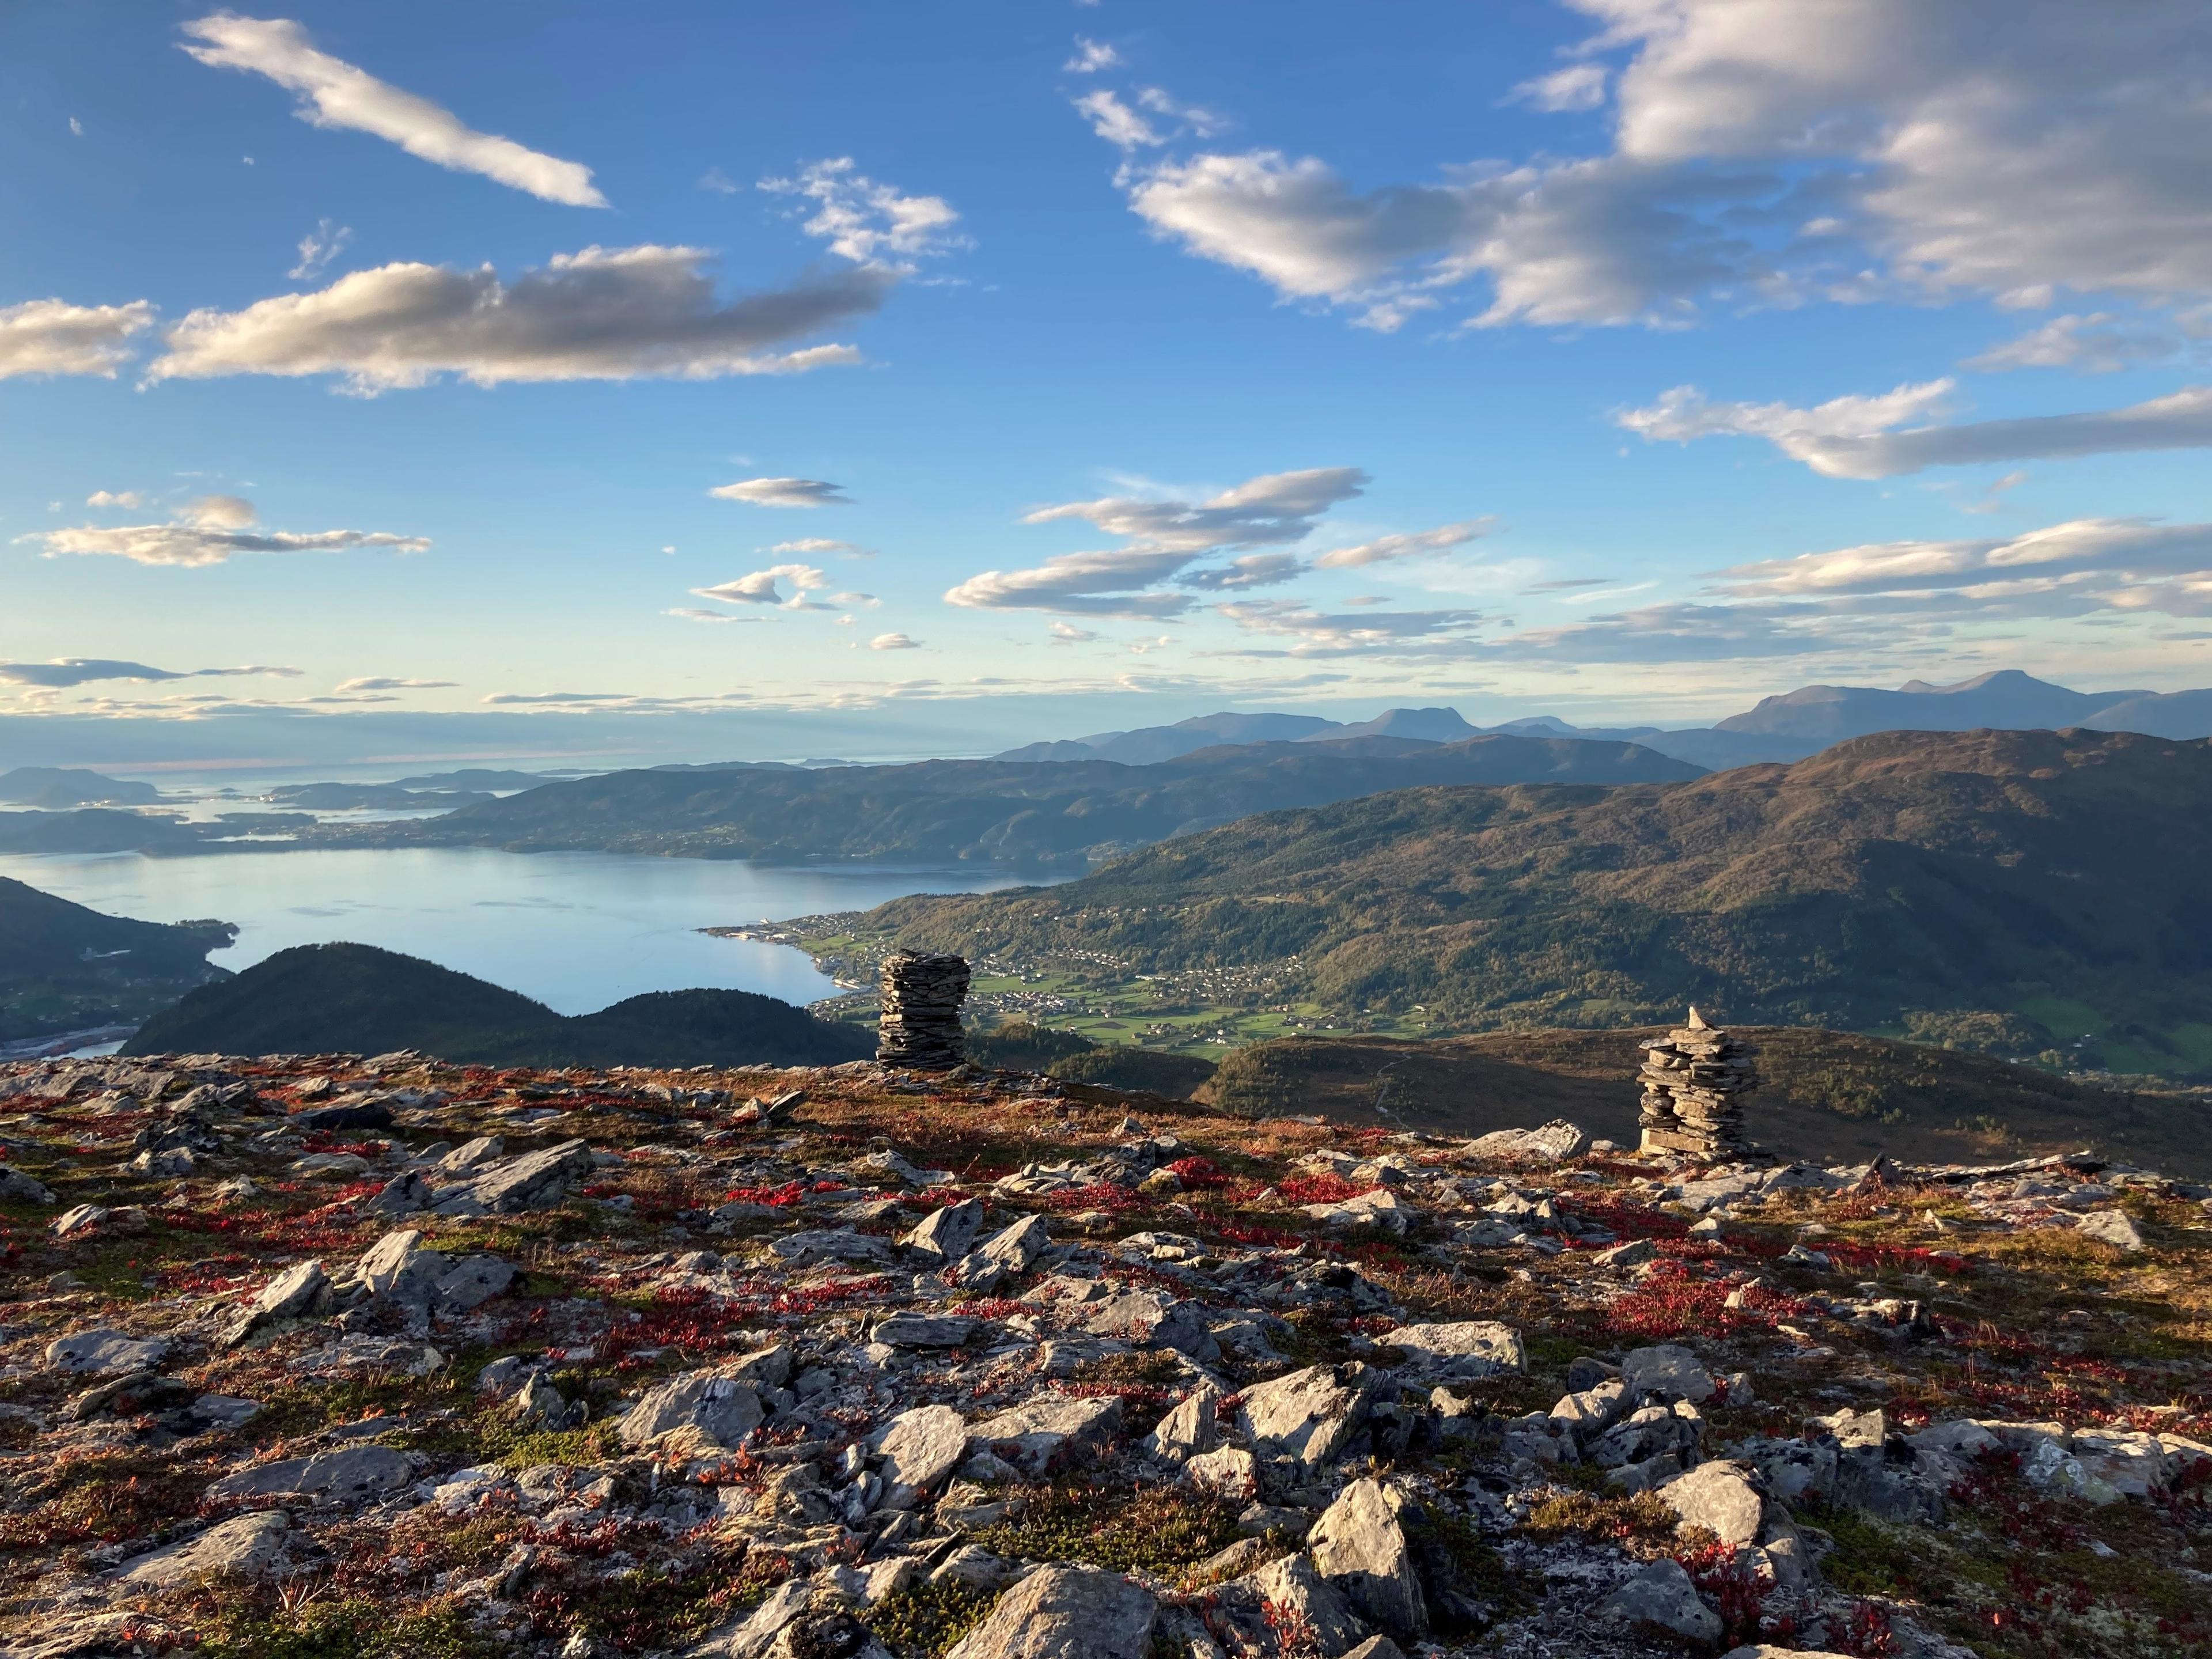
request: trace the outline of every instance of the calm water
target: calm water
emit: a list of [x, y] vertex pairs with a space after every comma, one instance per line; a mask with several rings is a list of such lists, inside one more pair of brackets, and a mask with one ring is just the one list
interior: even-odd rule
[[210, 959], [236, 970], [295, 945], [347, 939], [428, 958], [542, 1000], [563, 1015], [586, 1012], [646, 991], [707, 987], [757, 991], [801, 1004], [835, 994], [836, 986], [795, 949], [699, 934], [696, 928], [871, 907], [908, 893], [985, 891], [1019, 884], [1019, 878], [984, 870], [940, 872], [860, 867], [797, 870], [724, 862], [580, 853], [520, 854], [483, 849], [319, 850], [162, 859], [119, 855], [0, 856], [0, 874], [105, 912], [153, 921], [215, 917], [240, 926], [238, 944]]

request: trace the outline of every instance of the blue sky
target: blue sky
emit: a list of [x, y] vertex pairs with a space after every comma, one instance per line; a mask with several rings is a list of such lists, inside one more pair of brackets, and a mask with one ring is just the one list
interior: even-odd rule
[[2066, 3], [1601, 0], [1495, 6], [1206, 3], [305, 5], [253, 12], [57, 0], [0, 13], [0, 726], [21, 755], [235, 752], [212, 728], [250, 720], [253, 746], [358, 751], [329, 722], [405, 720], [408, 745], [617, 752], [632, 740], [728, 754], [975, 746], [1244, 705], [1356, 714], [1398, 702], [1687, 723], [1814, 679], [1888, 684], [2017, 665], [2087, 687], [2209, 684], [2212, 307], [2212, 20], [2201, 6], [2142, 0], [2120, 28]]

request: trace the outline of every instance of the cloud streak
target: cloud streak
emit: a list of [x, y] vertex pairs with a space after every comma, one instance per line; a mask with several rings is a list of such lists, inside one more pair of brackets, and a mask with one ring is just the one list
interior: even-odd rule
[[284, 666], [253, 665], [172, 671], [127, 660], [76, 658], [65, 658], [43, 663], [0, 662], [0, 683], [46, 689], [64, 689], [101, 681], [155, 683], [203, 678], [270, 677], [301, 678], [303, 671]]
[[166, 336], [167, 351], [148, 370], [149, 381], [254, 374], [289, 377], [335, 374], [360, 393], [423, 386], [449, 373], [485, 387], [507, 382], [667, 378], [690, 380], [797, 372], [859, 361], [853, 347], [826, 344], [785, 353], [773, 348], [878, 307], [893, 278], [881, 270], [852, 267], [821, 274], [789, 287], [720, 301], [704, 268], [709, 256], [699, 248], [646, 245], [623, 249], [586, 248], [503, 283], [489, 266], [470, 270], [406, 262], [354, 272], [320, 291], [264, 299], [237, 312], [194, 310]]
[[108, 527], [83, 526], [35, 533], [18, 539], [41, 544], [45, 556], [112, 556], [145, 565], [198, 568], [222, 564], [236, 555], [342, 551], [375, 548], [409, 554], [426, 550], [432, 544], [424, 538], [349, 530], [299, 532], [253, 529], [257, 518], [251, 504], [236, 496], [202, 497], [167, 524]]
[[318, 128], [359, 131], [390, 142], [410, 155], [452, 171], [474, 173], [544, 200], [568, 205], [603, 208], [609, 204], [592, 182], [591, 168], [529, 149], [508, 138], [475, 131], [440, 105], [377, 79], [358, 67], [317, 49], [302, 25], [289, 19], [251, 19], [226, 10], [182, 25], [192, 42], [180, 48], [204, 65], [259, 74], [298, 96], [297, 117]]
[[763, 477], [738, 481], [713, 488], [708, 493], [713, 497], [760, 506], [787, 508], [809, 508], [853, 504], [839, 484], [812, 479]]
[[150, 302], [139, 301], [119, 306], [80, 307], [56, 299], [44, 299], [0, 307], [0, 378], [66, 375], [113, 379], [131, 354], [133, 337], [153, 325], [155, 310]]

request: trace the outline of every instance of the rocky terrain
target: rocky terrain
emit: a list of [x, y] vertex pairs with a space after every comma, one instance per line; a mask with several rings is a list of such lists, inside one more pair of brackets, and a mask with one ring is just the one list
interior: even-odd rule
[[1397, 1655], [2184, 1655], [2212, 1641], [2212, 1425], [2207, 1190], [2085, 1158], [1979, 1169], [1640, 1161], [1564, 1123], [1466, 1140], [1285, 1117], [1258, 1122], [1008, 1073], [906, 1073], [866, 1061], [806, 1071], [497, 1071], [398, 1054], [246, 1060], [198, 1056], [0, 1066], [0, 1651], [11, 1656], [726, 1656], [733, 1659], [1391, 1659]]

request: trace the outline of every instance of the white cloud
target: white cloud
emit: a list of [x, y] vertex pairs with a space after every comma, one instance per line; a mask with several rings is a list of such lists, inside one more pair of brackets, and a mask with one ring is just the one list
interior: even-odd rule
[[1370, 478], [1358, 467], [1328, 467], [1260, 476], [1200, 502], [1119, 495], [1036, 509], [1022, 520], [1029, 525], [1079, 518], [1145, 548], [1197, 551], [1295, 542], [1310, 532], [1318, 516], [1333, 506], [1361, 495]]
[[738, 192], [739, 186], [717, 167], [710, 167], [697, 182], [699, 188], [720, 194], [731, 195]]
[[827, 243], [831, 252], [861, 266], [909, 273], [917, 258], [939, 256], [971, 244], [954, 229], [960, 215], [939, 197], [908, 195], [858, 173], [851, 157], [812, 162], [793, 179], [763, 179], [758, 188], [774, 193], [800, 196], [814, 203], [815, 210], [801, 228]]
[[43, 663], [0, 662], [0, 683], [51, 689], [64, 689], [100, 681], [161, 682], [202, 678], [267, 677], [301, 678], [303, 671], [292, 667], [258, 665], [170, 671], [127, 660], [67, 658]]
[[548, 201], [576, 206], [605, 207], [609, 204], [592, 183], [591, 168], [527, 149], [507, 138], [474, 131], [439, 105], [376, 79], [355, 65], [315, 49], [304, 27], [292, 20], [250, 18], [222, 11], [182, 25], [198, 44], [181, 48], [202, 64], [260, 74], [299, 95], [298, 117], [316, 127], [362, 131], [396, 144], [410, 155], [453, 171], [473, 173]]
[[896, 651], [919, 648], [921, 643], [902, 632], [889, 632], [876, 636], [869, 641], [869, 648], [877, 651]]
[[[776, 565], [713, 586], [691, 590], [697, 597], [732, 603], [776, 606], [792, 610], [824, 610], [830, 607], [806, 599], [805, 594], [830, 586], [830, 580], [821, 569], [798, 562]], [[787, 581], [793, 591], [787, 596], [779, 589], [779, 583]]]
[[1073, 100], [1074, 107], [1091, 123], [1093, 131], [1100, 137], [1127, 152], [1139, 148], [1157, 147], [1167, 142], [1166, 137], [1110, 89], [1100, 88]]
[[2200, 314], [2169, 321], [2125, 318], [2110, 312], [2061, 315], [2021, 336], [1966, 361], [1966, 367], [1990, 372], [2036, 368], [2070, 368], [2090, 373], [2110, 373], [2136, 366], [2172, 362], [2184, 355], [2192, 339], [2212, 337], [2212, 314]]
[[85, 130], [80, 118], [71, 115], [68, 119], [68, 125], [72, 136], [82, 137]]
[[381, 677], [364, 677], [345, 680], [333, 689], [339, 695], [412, 690], [449, 689], [456, 687], [459, 683], [446, 680]]
[[1186, 593], [1139, 592], [1174, 575], [1197, 556], [1193, 551], [1133, 548], [1064, 554], [1049, 558], [1036, 568], [1008, 572], [984, 571], [959, 584], [942, 596], [948, 604], [974, 609], [1043, 611], [1065, 614], [1158, 619], [1181, 615], [1194, 603]]
[[775, 507], [805, 508], [851, 504], [850, 498], [842, 494], [843, 486], [826, 482], [792, 477], [756, 477], [713, 488], [707, 493], [716, 498]]
[[152, 325], [155, 310], [149, 301], [134, 301], [122, 306], [81, 307], [48, 298], [0, 307], [0, 379], [27, 375], [89, 375], [112, 379], [131, 355], [131, 338]]
[[[1753, 607], [1669, 602], [1559, 627], [1526, 630], [1486, 641], [1481, 653], [1488, 659], [1583, 664], [1687, 664], [1823, 655], [1846, 647], [1872, 645], [1864, 628], [1816, 613], [1785, 614]], [[1882, 643], [1894, 643], [1893, 635], [1886, 629]]]
[[1048, 626], [1048, 631], [1053, 641], [1058, 643], [1077, 643], [1095, 641], [1101, 637], [1097, 633], [1079, 628], [1062, 621], [1053, 621]]
[[87, 498], [86, 506], [96, 507], [115, 507], [134, 509], [143, 507], [147, 501], [142, 491], [131, 490], [117, 492], [102, 489], [94, 492]]
[[1061, 66], [1065, 73], [1090, 74], [1121, 66], [1122, 60], [1115, 49], [1110, 45], [1079, 36], [1075, 38], [1076, 53]]
[[862, 592], [842, 592], [830, 596], [831, 605], [853, 608], [872, 609], [880, 606], [881, 600], [873, 594]]
[[[1981, 293], [2011, 303], [2048, 304], [2060, 290], [2123, 293], [2154, 301], [2212, 294], [2212, 180], [2200, 163], [2212, 137], [2202, 77], [2212, 18], [2196, 0], [2139, 0], [2122, 27], [2087, 30], [2073, 0], [1568, 0], [1601, 26], [1570, 66], [1521, 86], [1514, 96], [1544, 108], [1595, 108], [1613, 77], [1617, 112], [1610, 151], [1577, 158], [1443, 163], [1437, 181], [1355, 189], [1322, 159], [1270, 150], [1176, 155], [1123, 173], [1133, 211], [1194, 254], [1255, 272], [1287, 298], [1326, 301], [1386, 329], [1482, 278], [1492, 290], [1481, 324], [1680, 324], [1707, 304]], [[1124, 153], [1157, 140], [1092, 106], [1083, 111]]]
[[333, 261], [352, 239], [351, 227], [336, 225], [326, 216], [298, 243], [299, 262], [286, 273], [289, 278], [298, 280], [314, 278]]
[[196, 310], [167, 334], [167, 352], [149, 368], [150, 380], [254, 374], [283, 376], [341, 374], [359, 392], [421, 386], [449, 372], [485, 386], [507, 382], [661, 377], [698, 380], [738, 374], [793, 373], [859, 360], [851, 346], [825, 345], [777, 355], [769, 348], [878, 307], [892, 278], [878, 270], [852, 267], [721, 304], [703, 267], [709, 255], [697, 248], [647, 245], [623, 249], [584, 248], [504, 284], [489, 266], [470, 270], [406, 262], [354, 272], [318, 292], [264, 299], [235, 313]]
[[212, 495], [193, 501], [167, 524], [117, 527], [78, 526], [37, 533], [19, 539], [42, 544], [46, 557], [69, 556], [115, 556], [148, 565], [204, 567], [223, 563], [237, 554], [335, 551], [368, 548], [419, 553], [430, 546], [427, 538], [346, 530], [306, 532], [256, 530], [252, 505], [236, 496]]
[[2141, 517], [2070, 520], [2010, 538], [1873, 544], [1737, 566], [1719, 574], [1721, 586], [1737, 598], [1800, 599], [1955, 591], [1967, 601], [2010, 597], [2020, 584], [2076, 583], [2086, 578], [2132, 584], [2177, 576], [2212, 573], [2212, 524], [2166, 525]]
[[875, 556], [874, 550], [846, 542], [830, 538], [809, 537], [776, 543], [767, 550], [772, 554], [790, 554], [812, 556], [833, 555], [854, 558], [871, 558]]
[[1239, 654], [1299, 658], [1374, 657], [1407, 659], [1463, 657], [1474, 654], [1480, 648], [1469, 632], [1484, 620], [1481, 612], [1462, 610], [1393, 612], [1365, 611], [1356, 616], [1323, 613], [1294, 600], [1234, 602], [1218, 606], [1218, 612], [1246, 632], [1291, 637], [1297, 642], [1284, 649], [1249, 650]]
[[2212, 386], [2194, 386], [2123, 409], [1952, 424], [1904, 424], [1943, 410], [1954, 383], [1941, 380], [1874, 397], [1843, 397], [1806, 410], [1784, 404], [1711, 404], [1693, 387], [1675, 387], [1650, 407], [1620, 413], [1618, 422], [1650, 440], [1679, 441], [1717, 434], [1759, 436], [1826, 477], [1875, 480], [1917, 472], [1930, 467], [2212, 446]]
[[1385, 535], [1365, 543], [1323, 552], [1314, 560], [1315, 567], [1323, 568], [1355, 568], [1407, 558], [1438, 555], [1486, 535], [1494, 527], [1495, 519], [1486, 517], [1446, 525], [1425, 532]]
[[1228, 566], [1185, 573], [1179, 580], [1182, 586], [1203, 591], [1216, 592], [1240, 591], [1280, 585], [1306, 573], [1307, 566], [1297, 555], [1283, 553], [1244, 555], [1231, 561]]
[[1589, 110], [1601, 106], [1605, 102], [1607, 71], [1604, 65], [1587, 62], [1572, 64], [1519, 84], [1510, 96], [1512, 101], [1524, 102], [1540, 110], [1553, 112]]
[[664, 613], [672, 617], [708, 623], [726, 623], [758, 622], [759, 618], [696, 607], [675, 607]]

